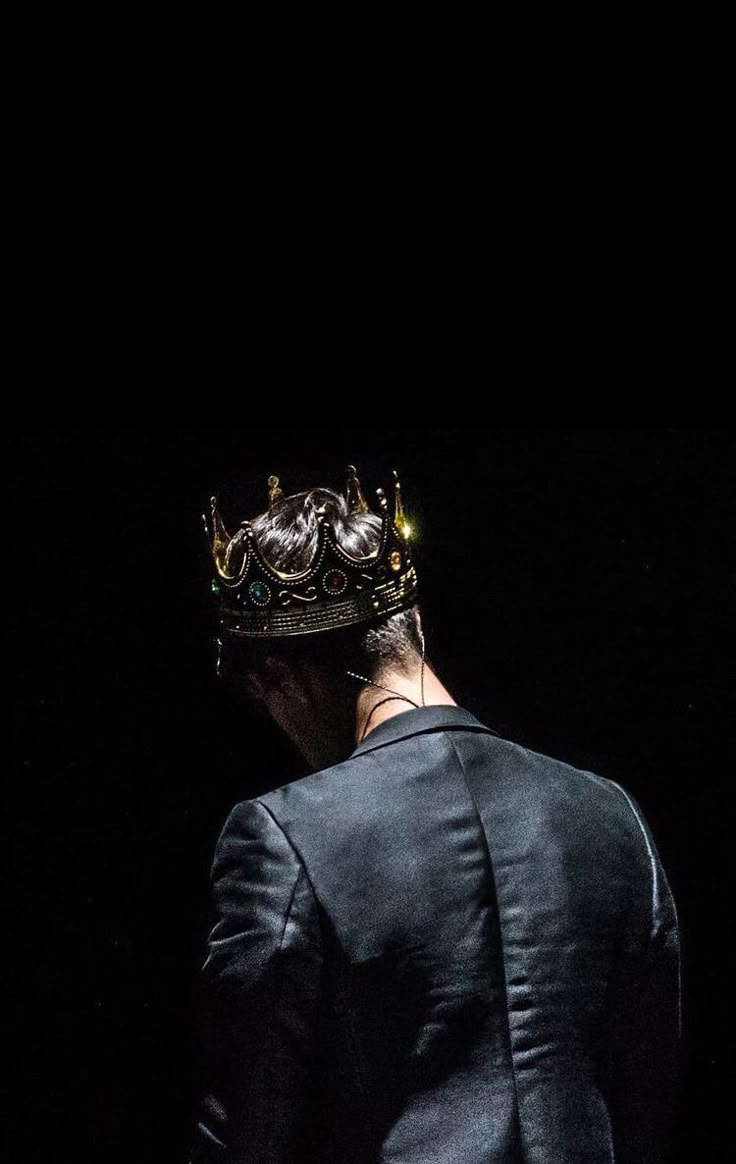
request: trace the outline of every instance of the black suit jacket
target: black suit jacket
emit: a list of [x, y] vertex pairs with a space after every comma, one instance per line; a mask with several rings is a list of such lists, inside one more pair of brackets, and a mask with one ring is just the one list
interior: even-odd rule
[[394, 1164], [598, 1164], [641, 1164], [662, 1159], [680, 1076], [681, 999], [679, 930], [675, 904], [653, 838], [638, 803], [619, 783], [505, 740], [462, 707], [435, 704], [397, 714], [376, 727], [345, 761], [234, 806], [218, 839], [211, 876], [214, 923], [202, 972], [202, 1086], [191, 1160], [251, 1164], [288, 1161], [383, 1162]]

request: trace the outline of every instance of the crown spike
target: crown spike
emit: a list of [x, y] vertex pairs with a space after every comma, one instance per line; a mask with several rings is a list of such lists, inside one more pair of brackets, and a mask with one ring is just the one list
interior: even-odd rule
[[402, 500], [401, 488], [398, 471], [393, 469], [394, 485], [394, 520], [398, 530], [405, 539], [409, 537], [412, 531], [411, 526], [407, 519]]
[[227, 547], [232, 539], [225, 526], [217, 506], [217, 499], [214, 494], [210, 499], [211, 517], [211, 528], [208, 528], [206, 517], [202, 515], [205, 527], [210, 544], [210, 549], [214, 559], [218, 572], [222, 573], [225, 568], [225, 555]]
[[346, 489], [346, 496], [349, 512], [369, 512], [369, 508], [362, 491], [355, 466], [349, 465], [347, 468], [348, 475]]
[[273, 509], [274, 507], [284, 496], [283, 490], [279, 486], [279, 480], [278, 476], [270, 475], [267, 482], [269, 490], [269, 509]]

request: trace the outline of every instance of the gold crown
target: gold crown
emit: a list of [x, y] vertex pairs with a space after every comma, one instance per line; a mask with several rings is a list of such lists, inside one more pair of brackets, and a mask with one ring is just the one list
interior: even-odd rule
[[[216, 496], [211, 497], [211, 529], [206, 516], [202, 516], [215, 567], [212, 589], [217, 598], [220, 630], [230, 635], [257, 638], [306, 634], [337, 628], [390, 614], [410, 606], [416, 601], [418, 582], [408, 543], [413, 531], [404, 511], [398, 474], [394, 469], [394, 506], [391, 514], [383, 488], [376, 489], [382, 531], [377, 549], [367, 556], [355, 557], [341, 548], [323, 512], [317, 511], [318, 531], [317, 546], [310, 565], [296, 573], [286, 573], [276, 569], [261, 556], [250, 521], [245, 519], [233, 537], [228, 533], [218, 510]], [[349, 466], [345, 498], [350, 512], [370, 513], [354, 466]], [[284, 498], [277, 476], [268, 478], [269, 508], [275, 508]]]

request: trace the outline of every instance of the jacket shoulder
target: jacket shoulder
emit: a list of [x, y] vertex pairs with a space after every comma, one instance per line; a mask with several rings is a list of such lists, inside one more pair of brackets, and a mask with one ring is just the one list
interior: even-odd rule
[[349, 798], [351, 785], [362, 778], [366, 779], [368, 755], [347, 758], [335, 764], [287, 782], [253, 798], [253, 802], [257, 803], [277, 821], [282, 821], [286, 808], [289, 816], [301, 806], [305, 809], [312, 805], [319, 812], [319, 806], [331, 800]]
[[649, 871], [655, 904], [659, 893], [659, 884], [666, 881], [652, 828], [638, 799], [628, 784], [601, 773], [528, 748], [508, 740], [501, 740], [504, 763], [517, 772], [520, 787], [530, 792], [529, 784], [533, 785], [538, 796], [570, 820], [576, 829], [587, 826], [597, 829], [623, 860], [630, 860], [632, 873], [637, 868], [642, 875]]
[[[533, 749], [501, 736], [487, 736], [474, 733], [452, 732], [453, 738], [479, 755], [486, 768], [489, 791], [493, 788], [493, 774], [503, 772], [504, 784], [522, 794], [541, 794], [549, 803], [558, 795], [564, 802], [573, 797], [579, 813], [589, 812], [618, 822], [619, 828], [634, 840], [652, 840], [640, 805], [629, 789], [617, 781], [600, 773]], [[333, 765], [286, 783], [254, 798], [278, 820], [325, 807], [329, 802], [350, 800], [375, 773], [376, 766], [391, 768], [395, 765], [396, 749], [416, 741], [417, 737], [407, 737], [378, 752], [368, 752], [349, 757]], [[446, 732], [422, 736], [424, 742], [433, 739], [437, 744]]]
[[[618, 816], [637, 832], [643, 815], [641, 807], [628, 788], [618, 781], [595, 770], [586, 768], [503, 737], [497, 737], [490, 742], [489, 763], [496, 768], [502, 769], [509, 783], [517, 782], [520, 791], [526, 791], [535, 786], [553, 796], [556, 790], [561, 795], [574, 795], [580, 805], [588, 803], [597, 810]], [[470, 746], [479, 747], [478, 737], [471, 737]]]

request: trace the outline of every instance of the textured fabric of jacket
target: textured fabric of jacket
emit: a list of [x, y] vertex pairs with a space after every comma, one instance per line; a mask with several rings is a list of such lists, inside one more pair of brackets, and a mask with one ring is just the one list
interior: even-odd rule
[[310, 1161], [395, 1164], [639, 1164], [667, 1159], [664, 1148], [680, 1078], [681, 1001], [679, 929], [675, 904], [651, 831], [636, 800], [617, 782], [505, 740], [460, 706], [434, 705], [399, 713], [378, 725], [344, 762], [235, 805], [224, 824], [215, 852], [210, 885], [215, 916], [200, 981], [203, 1000], [203, 1081], [191, 1161], [242, 1164]]

